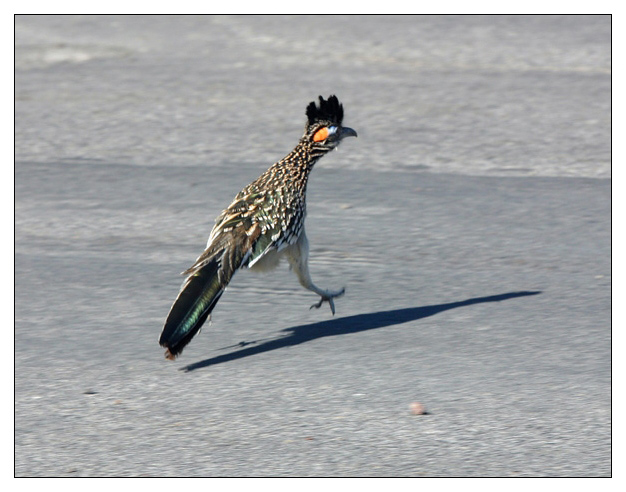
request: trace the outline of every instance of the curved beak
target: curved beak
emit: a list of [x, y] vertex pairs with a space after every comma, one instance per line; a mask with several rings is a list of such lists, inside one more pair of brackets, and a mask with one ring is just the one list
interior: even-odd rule
[[354, 129], [347, 127], [342, 127], [341, 126], [339, 135], [340, 139], [351, 136], [356, 137], [357, 137], [357, 133]]

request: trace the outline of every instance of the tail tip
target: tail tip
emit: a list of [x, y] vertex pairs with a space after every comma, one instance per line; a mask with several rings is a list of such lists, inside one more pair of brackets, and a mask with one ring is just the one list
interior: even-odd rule
[[174, 361], [177, 357], [178, 354], [175, 354], [170, 351], [170, 348], [167, 348], [165, 352], [165, 358], [168, 360]]

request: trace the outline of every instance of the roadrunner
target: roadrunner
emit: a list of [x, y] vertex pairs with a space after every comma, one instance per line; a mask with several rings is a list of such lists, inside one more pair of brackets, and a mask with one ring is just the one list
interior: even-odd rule
[[334, 316], [335, 310], [333, 299], [344, 294], [345, 290], [322, 290], [313, 283], [308, 268], [309, 246], [304, 227], [306, 212], [306, 194], [308, 177], [315, 163], [324, 155], [337, 147], [343, 138], [358, 135], [353, 129], [342, 126], [343, 108], [334, 94], [326, 100], [319, 96], [319, 105], [312, 101], [306, 108], [307, 121], [304, 134], [295, 148], [285, 157], [273, 165], [258, 178], [238, 193], [233, 201], [217, 218], [208, 240], [206, 249], [191, 267], [183, 273], [186, 278], [166, 320], [159, 342], [166, 349], [165, 358], [172, 360], [177, 357], [205, 323], [236, 271], [244, 267], [264, 272], [276, 267], [283, 256], [287, 259], [302, 286], [321, 296], [319, 302], [310, 306], [318, 308], [327, 301]]

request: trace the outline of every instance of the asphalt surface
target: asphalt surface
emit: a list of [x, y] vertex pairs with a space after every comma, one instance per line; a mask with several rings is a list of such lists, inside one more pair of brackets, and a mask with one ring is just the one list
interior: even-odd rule
[[[605, 476], [611, 475], [611, 74], [609, 17], [100, 17], [16, 17], [15, 312], [15, 472], [16, 476]], [[157, 337], [187, 268], [203, 248], [214, 218], [241, 188], [294, 147], [304, 126], [304, 108], [314, 97], [336, 93], [344, 104], [347, 124], [360, 133], [318, 164], [309, 183], [307, 227], [313, 279], [323, 288], [347, 287], [333, 318], [328, 308], [308, 310], [317, 297], [301, 288], [286, 266], [267, 276], [240, 272], [214, 311], [214, 317], [174, 364], [165, 360]], [[418, 401], [427, 413], [412, 414]]]

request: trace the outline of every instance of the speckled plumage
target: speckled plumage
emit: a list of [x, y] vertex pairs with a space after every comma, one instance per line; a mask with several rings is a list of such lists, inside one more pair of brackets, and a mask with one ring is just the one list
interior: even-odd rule
[[342, 126], [343, 109], [335, 95], [325, 100], [320, 96], [318, 106], [312, 101], [306, 108], [307, 121], [304, 135], [291, 153], [273, 165], [258, 178], [238, 193], [233, 201], [217, 218], [208, 240], [206, 249], [189, 269], [183, 272], [187, 277], [165, 323], [159, 342], [166, 348], [166, 358], [174, 359], [199, 330], [208, 317], [236, 271], [245, 267], [255, 270], [267, 270], [277, 265], [281, 256], [286, 256], [303, 286], [321, 296], [321, 300], [312, 307], [320, 307], [323, 302], [329, 302], [333, 315], [335, 310], [333, 299], [343, 294], [345, 290], [329, 291], [320, 289], [313, 284], [308, 269], [308, 243], [304, 227], [306, 212], [306, 193], [309, 174], [317, 160], [336, 147], [343, 138], [357, 135], [353, 129]]

